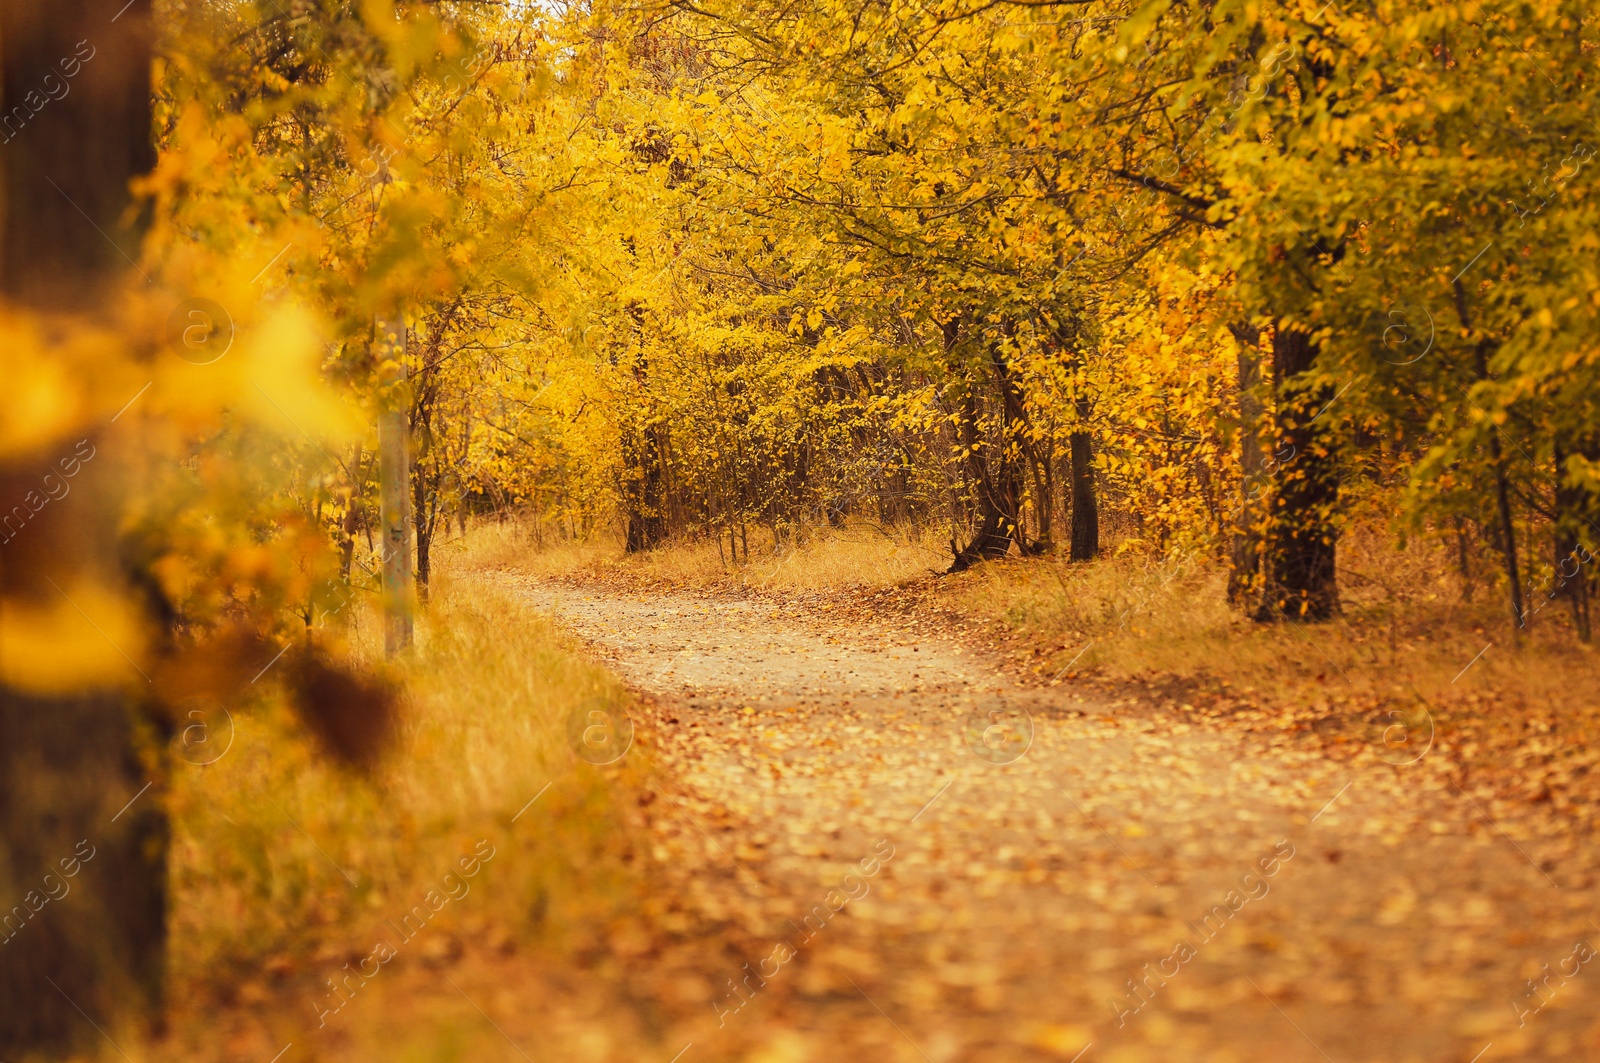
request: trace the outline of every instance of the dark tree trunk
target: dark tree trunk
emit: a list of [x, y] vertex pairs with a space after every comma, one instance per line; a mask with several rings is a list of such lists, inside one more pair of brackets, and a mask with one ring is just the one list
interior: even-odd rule
[[649, 420], [648, 381], [649, 370], [644, 347], [644, 308], [632, 304], [628, 309], [632, 319], [636, 348], [633, 375], [639, 394], [639, 407], [643, 422], [631, 431], [625, 428], [623, 433], [624, 467], [623, 499], [626, 519], [625, 550], [629, 553], [643, 552], [660, 544], [666, 537], [664, 474], [664, 427]]
[[1574, 445], [1568, 445], [1558, 438], [1555, 447], [1556, 489], [1555, 493], [1554, 578], [1553, 597], [1566, 599], [1571, 607], [1576, 631], [1581, 642], [1592, 640], [1590, 608], [1595, 580], [1595, 550], [1600, 547], [1600, 498], [1582, 482], [1574, 482], [1566, 470], [1566, 460], [1570, 450], [1591, 462], [1600, 461], [1600, 438], [1586, 434]]
[[629, 439], [627, 449], [627, 480], [624, 491], [627, 516], [625, 548], [629, 554], [653, 549], [665, 539], [666, 529], [664, 506], [662, 448], [660, 440], [661, 428], [656, 425], [645, 425], [637, 436]]
[[1259, 395], [1260, 373], [1260, 330], [1250, 325], [1236, 325], [1230, 327], [1238, 344], [1238, 403], [1241, 477], [1239, 507], [1233, 523], [1231, 545], [1231, 568], [1227, 591], [1230, 602], [1239, 603], [1247, 601], [1258, 588], [1261, 556], [1261, 509], [1257, 500], [1261, 494], [1264, 460], [1258, 430], [1263, 410]]
[[[1080, 378], [1074, 399], [1075, 425], [1068, 437], [1067, 457], [1069, 545], [1069, 559], [1073, 561], [1091, 561], [1100, 553], [1098, 510], [1093, 473], [1093, 441], [1088, 429], [1091, 405]], [[1079, 346], [1081, 323], [1076, 313], [1070, 313], [1049, 327], [1058, 358], [1064, 359], [1064, 365], [1077, 375], [1084, 366]]]
[[[991, 366], [1002, 402], [1003, 460], [1009, 495], [1008, 501], [1013, 540], [1024, 556], [1039, 556], [1049, 549], [1051, 493], [1047, 489], [1047, 462], [1041, 461], [1030, 432], [1025, 396], [1005, 347], [997, 343], [990, 347]], [[1024, 518], [1024, 496], [1027, 477], [1032, 475], [1038, 531], [1037, 540], [1029, 541]], [[1007, 342], [1015, 341], [1016, 323], [1008, 318], [1002, 323], [1001, 332]]]
[[1494, 473], [1496, 511], [1498, 518], [1497, 536], [1505, 566], [1508, 580], [1513, 627], [1520, 630], [1526, 627], [1527, 613], [1523, 603], [1521, 579], [1516, 552], [1515, 524], [1510, 497], [1509, 471], [1498, 433], [1491, 427], [1489, 442], [1492, 468]]
[[[428, 601], [431, 572], [431, 556], [432, 522], [423, 522], [419, 521], [416, 528], [416, 565], [415, 582], [419, 600], [424, 603]], [[419, 481], [419, 485], [416, 489], [416, 494], [424, 493]]]
[[435, 452], [436, 441], [433, 432], [433, 420], [437, 381], [425, 379], [417, 391], [422, 396], [420, 406], [412, 412], [412, 439], [416, 448], [411, 465], [412, 519], [416, 553], [414, 584], [418, 600], [425, 603], [428, 599], [431, 570], [431, 540], [436, 526], [439, 506], [439, 457]]
[[414, 585], [420, 602], [428, 601], [431, 572], [431, 542], [438, 529], [446, 500], [440, 495], [449, 465], [446, 424], [440, 407], [440, 368], [444, 360], [443, 345], [461, 309], [462, 301], [458, 298], [429, 315], [427, 339], [421, 353], [420, 369], [413, 383], [409, 428], [413, 451], [411, 464], [412, 518], [416, 547]]
[[[962, 571], [981, 561], [1004, 558], [1018, 537], [1023, 478], [1019, 448], [1015, 436], [1020, 408], [1020, 394], [999, 349], [993, 349], [990, 357], [1002, 406], [1002, 438], [997, 446], [982, 437], [976, 381], [971, 374], [964, 383], [960, 429], [967, 483], [975, 504], [977, 523], [973, 537], [965, 547], [957, 551], [949, 572]], [[945, 327], [946, 353], [953, 352], [960, 322]]]
[[137, 4], [112, 21], [124, 4], [115, 0], [8, 0], [0, 14], [0, 138], [4, 138], [3, 239], [0, 243], [0, 291], [24, 304], [70, 310], [95, 306], [86, 290], [126, 270], [138, 254], [139, 225], [125, 219], [130, 179], [151, 169], [155, 160], [151, 130], [150, 65], [152, 52], [147, 5]]
[[[1528, 613], [1524, 606], [1521, 579], [1516, 553], [1515, 525], [1510, 496], [1510, 472], [1497, 427], [1490, 421], [1488, 440], [1495, 485], [1495, 498], [1498, 520], [1497, 537], [1507, 572], [1513, 627], [1519, 632], [1526, 627]], [[1475, 369], [1480, 382], [1491, 379], [1489, 361], [1494, 342], [1484, 338], [1476, 344], [1474, 350]], [[1456, 307], [1463, 329], [1472, 329], [1466, 290], [1458, 277], [1453, 283]]]
[[1461, 582], [1461, 598], [1463, 603], [1471, 602], [1474, 591], [1474, 582], [1471, 561], [1471, 537], [1468, 532], [1467, 521], [1462, 516], [1455, 516], [1454, 521], [1456, 537], [1458, 574]]
[[412, 470], [413, 520], [416, 554], [414, 584], [419, 601], [426, 603], [429, 599], [431, 575], [431, 543], [439, 528], [443, 507], [441, 495], [444, 456], [432, 450], [438, 441], [430, 430], [422, 439], [429, 461], [414, 461]]
[[1002, 558], [1009, 552], [1012, 540], [1005, 513], [998, 499], [999, 492], [991, 477], [990, 466], [984, 453], [986, 441], [981, 438], [978, 405], [969, 380], [964, 385], [960, 415], [960, 437], [963, 451], [965, 479], [975, 511], [976, 524], [969, 542], [955, 554], [950, 572], [962, 571], [981, 561]]
[[[96, 1029], [148, 1023], [158, 1010], [164, 952], [167, 827], [158, 792], [149, 792], [135, 751], [129, 699], [115, 687], [50, 694], [0, 685], [0, 905], [0, 983], [0, 1059], [99, 1052], [105, 1047]], [[128, 181], [152, 167], [148, 4], [121, 11], [121, 0], [9, 0], [0, 12], [0, 116], [4, 177], [0, 217], [0, 295], [22, 307], [91, 317], [111, 301], [110, 289], [138, 253], [138, 226], [127, 221]], [[70, 504], [52, 504], [0, 548], [0, 625], [15, 602], [56, 606], [63, 588], [86, 576], [108, 582], [118, 579], [112, 478], [96, 464], [83, 472]], [[51, 448], [0, 468], [6, 499], [60, 457]]]
[[1321, 621], [1337, 614], [1339, 607], [1335, 561], [1338, 533], [1335, 521], [1339, 499], [1339, 478], [1331, 441], [1320, 418], [1333, 396], [1326, 386], [1306, 386], [1305, 375], [1312, 369], [1317, 351], [1309, 332], [1281, 326], [1275, 330], [1272, 345], [1278, 446], [1274, 490], [1263, 560], [1265, 582], [1262, 602], [1255, 615], [1256, 621]]
[[[1092, 440], [1086, 428], [1080, 427], [1069, 434], [1071, 505], [1071, 541], [1069, 558], [1073, 561], [1089, 561], [1098, 556], [1100, 549], [1097, 500], [1094, 485]], [[1086, 423], [1089, 413], [1088, 398], [1080, 396], [1076, 404], [1080, 426]]]
[[[459, 536], [465, 537], [468, 525], [468, 483], [458, 477], [456, 481], [456, 489], [453, 501]], [[464, 465], [470, 453], [472, 412], [470, 403], [463, 404], [461, 422], [461, 433], [458, 452]], [[541, 520], [536, 503], [534, 506], [536, 538]]]
[[1055, 500], [1053, 466], [1055, 459], [1053, 438], [1047, 436], [1045, 441], [1046, 451], [1042, 459], [1035, 455], [1030, 455], [1030, 470], [1033, 478], [1038, 528], [1037, 540], [1029, 545], [1027, 552], [1032, 555], [1044, 555], [1053, 548], [1053, 523]]
[[349, 583], [355, 548], [355, 536], [361, 525], [360, 502], [363, 483], [362, 446], [357, 443], [348, 469], [351, 480], [350, 491], [342, 524], [342, 536], [340, 542], [340, 578], [345, 584]]
[[[1004, 346], [997, 341], [989, 346], [989, 363], [1000, 402], [1001, 418], [1001, 440], [990, 463], [994, 494], [992, 503], [999, 512], [1009, 538], [1024, 552], [1028, 550], [1022, 514], [1025, 479], [1024, 461], [1031, 461], [1031, 450], [1027, 435], [1027, 419], [1024, 396]], [[1001, 326], [1001, 333], [1008, 342], [1015, 336], [1015, 325], [1008, 320]]]
[[157, 792], [140, 792], [147, 782], [133, 749], [132, 721], [125, 698], [117, 692], [88, 693], [75, 697], [39, 696], [0, 687], [0, 883], [6, 908], [0, 916], [0, 1055], [13, 1060], [37, 1052], [100, 1051], [100, 1037], [85, 1016], [106, 1030], [127, 1024], [146, 1025], [158, 1013], [165, 947], [167, 821]]

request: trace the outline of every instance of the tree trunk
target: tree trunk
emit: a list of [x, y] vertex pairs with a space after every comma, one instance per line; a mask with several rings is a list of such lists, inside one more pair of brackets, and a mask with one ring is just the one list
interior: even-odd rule
[[1071, 540], [1069, 557], [1071, 561], [1092, 561], [1100, 553], [1098, 510], [1093, 475], [1093, 460], [1092, 439], [1084, 426], [1089, 414], [1088, 397], [1080, 396], [1076, 401], [1076, 410], [1080, 426], [1069, 435], [1071, 507]]
[[1461, 599], [1464, 604], [1472, 601], [1474, 590], [1474, 583], [1471, 562], [1470, 538], [1465, 518], [1458, 515], [1454, 519], [1456, 538], [1458, 575], [1461, 583]]
[[623, 431], [624, 469], [623, 499], [626, 512], [625, 550], [629, 553], [638, 553], [654, 548], [666, 538], [664, 475], [664, 428], [650, 419], [650, 403], [648, 399], [648, 371], [644, 343], [644, 310], [635, 304], [629, 307], [637, 349], [633, 375], [640, 397], [639, 409], [644, 422], [633, 432]]
[[[427, 524], [419, 523], [417, 527], [415, 584], [419, 601], [425, 605], [428, 600], [428, 591], [431, 572], [431, 541], [432, 535]], [[422, 493], [420, 486], [417, 493]]]
[[443, 344], [461, 305], [459, 298], [427, 315], [427, 337], [420, 350], [419, 371], [412, 382], [409, 420], [411, 519], [416, 548], [415, 593], [419, 602], [427, 603], [431, 574], [431, 545], [446, 504], [440, 490], [446, 481], [445, 470], [451, 467], [444, 416], [440, 403]]
[[1258, 502], [1264, 463], [1258, 432], [1263, 411], [1258, 389], [1260, 382], [1260, 330], [1248, 325], [1229, 326], [1238, 344], [1238, 403], [1241, 475], [1239, 509], [1233, 522], [1231, 548], [1231, 568], [1227, 591], [1229, 601], [1237, 604], [1246, 601], [1258, 587], [1261, 556], [1261, 514]]
[[[1023, 390], [1003, 344], [996, 343], [990, 346], [991, 365], [1001, 399], [1003, 442], [1001, 459], [1004, 464], [1004, 477], [1009, 496], [1006, 500], [1011, 518], [1012, 538], [1024, 556], [1037, 556], [1048, 551], [1050, 494], [1045, 490], [1045, 478], [1028, 422], [1028, 413]], [[1038, 534], [1036, 541], [1029, 542], [1024, 516], [1024, 494], [1027, 475], [1033, 478]], [[1001, 333], [1006, 341], [1015, 341], [1016, 323], [1008, 318], [1002, 323]]]
[[[96, 308], [84, 286], [95, 288], [126, 270], [137, 257], [141, 224], [126, 219], [129, 180], [153, 168], [155, 158], [151, 129], [150, 66], [152, 52], [147, 5], [136, 5], [113, 21], [123, 4], [113, 0], [6, 0], [0, 21], [0, 112], [7, 120], [4, 127], [3, 238], [0, 242], [0, 291], [26, 305], [67, 310]], [[69, 86], [62, 96], [37, 107], [51, 87]], [[26, 118], [19, 129], [12, 120], [19, 107]]]
[[1076, 424], [1068, 436], [1067, 458], [1069, 543], [1069, 561], [1092, 561], [1100, 552], [1098, 512], [1093, 473], [1093, 441], [1088, 429], [1091, 405], [1080, 375], [1084, 364], [1080, 349], [1081, 322], [1075, 313], [1070, 313], [1051, 326], [1050, 333], [1058, 354], [1076, 378], [1073, 401]]
[[[158, 793], [151, 792], [134, 750], [131, 705], [117, 688], [48, 695], [0, 685], [0, 905], [0, 987], [0, 1059], [103, 1051], [101, 1030], [149, 1023], [158, 1012], [165, 941], [167, 824]], [[0, 14], [0, 113], [6, 121], [0, 213], [0, 295], [25, 308], [91, 317], [113, 301], [110, 289], [138, 252], [138, 225], [127, 220], [129, 180], [152, 167], [148, 5], [120, 12], [120, 0], [8, 0]], [[53, 602], [78, 577], [118, 579], [114, 478], [95, 465], [79, 483], [71, 505], [51, 505], [0, 548], [0, 624], [10, 602]], [[6, 498], [59, 456], [42, 452], [0, 468]], [[46, 91], [70, 80], [71, 91], [36, 107]]]
[[[976, 508], [977, 526], [969, 544], [957, 551], [949, 572], [960, 572], [979, 562], [1006, 557], [1013, 542], [1020, 539], [1019, 521], [1023, 479], [1018, 441], [1021, 396], [998, 347], [991, 349], [990, 360], [1001, 402], [1001, 439], [997, 446], [982, 437], [975, 376], [968, 373], [962, 397], [960, 432], [967, 484]], [[945, 351], [952, 355], [959, 336], [959, 320], [945, 326]]]
[[[1513, 626], [1518, 633], [1526, 627], [1528, 614], [1524, 606], [1520, 573], [1516, 553], [1515, 525], [1510, 499], [1510, 482], [1509, 470], [1497, 427], [1490, 421], [1488, 440], [1495, 485], [1495, 497], [1498, 520], [1498, 538], [1508, 578]], [[1489, 357], [1493, 341], [1483, 338], [1474, 347], [1474, 364], [1479, 381], [1490, 381]], [[1456, 307], [1463, 329], [1472, 329], [1465, 287], [1458, 277], [1453, 283]]]
[[1591, 462], [1600, 460], [1600, 438], [1587, 434], [1570, 446], [1558, 438], [1555, 445], [1555, 458], [1554, 585], [1552, 597], [1565, 598], [1571, 607], [1576, 631], [1580, 640], [1586, 643], [1593, 639], [1589, 605], [1593, 597], [1595, 551], [1600, 545], [1600, 498], [1583, 483], [1574, 481], [1567, 472], [1566, 461], [1570, 449]]
[[666, 527], [663, 506], [663, 470], [659, 426], [651, 424], [643, 427], [638, 436], [627, 441], [627, 479], [624, 492], [627, 515], [625, 550], [630, 553], [646, 551], [658, 545], [665, 539]]
[[1318, 351], [1308, 331], [1278, 325], [1272, 340], [1276, 426], [1278, 441], [1275, 491], [1272, 496], [1263, 563], [1265, 577], [1264, 594], [1254, 618], [1259, 621], [1316, 621], [1331, 618], [1339, 611], [1336, 571], [1337, 515], [1339, 480], [1330, 438], [1318, 419], [1333, 397], [1326, 386], [1306, 386], [1305, 376], [1312, 368]]
[[1047, 435], [1045, 441], [1046, 449], [1044, 457], [1039, 460], [1036, 455], [1030, 455], [1030, 470], [1033, 479], [1037, 519], [1037, 539], [1027, 550], [1032, 555], [1046, 555], [1053, 547], [1053, 523], [1055, 500], [1053, 466], [1055, 458], [1053, 437]]
[[[995, 341], [989, 345], [989, 363], [1000, 402], [1001, 422], [1001, 439], [990, 464], [990, 477], [994, 487], [993, 504], [1000, 514], [1009, 539], [1025, 554], [1028, 548], [1022, 512], [1025, 485], [1024, 462], [1032, 459], [1027, 434], [1027, 420], [1023, 394], [1003, 344]], [[1008, 320], [1001, 325], [1001, 335], [1010, 341], [1015, 335], [1014, 323]]]
[[357, 443], [348, 469], [351, 481], [347, 507], [342, 524], [342, 534], [339, 548], [341, 581], [348, 584], [350, 578], [355, 546], [355, 535], [361, 524], [360, 511], [360, 500], [364, 478], [362, 474], [362, 445]]
[[1496, 509], [1498, 520], [1498, 536], [1508, 580], [1513, 627], [1519, 631], [1526, 627], [1527, 613], [1523, 604], [1521, 580], [1516, 553], [1515, 525], [1510, 499], [1509, 472], [1498, 434], [1490, 426], [1489, 445], [1494, 476]]
[[407, 435], [409, 401], [405, 394], [406, 326], [400, 318], [381, 319], [376, 328], [380, 362], [395, 366], [384, 385], [379, 420], [380, 507], [383, 545], [382, 570], [386, 655], [393, 657], [410, 647], [413, 634], [413, 578], [409, 487], [411, 467]]
[[431, 576], [431, 545], [440, 525], [445, 503], [442, 493], [447, 456], [434, 450], [438, 441], [432, 430], [432, 410], [419, 431], [413, 436], [421, 453], [413, 455], [411, 482], [412, 501], [410, 522], [415, 539], [415, 565], [414, 584], [417, 601], [423, 605], [428, 602]]
[[431, 541], [436, 527], [440, 504], [439, 487], [438, 456], [430, 454], [433, 444], [431, 433], [431, 410], [429, 410], [419, 432], [413, 433], [412, 438], [417, 444], [417, 452], [413, 456], [410, 479], [411, 501], [411, 523], [415, 541], [415, 559], [414, 588], [418, 603], [425, 604], [428, 600], [431, 571]]

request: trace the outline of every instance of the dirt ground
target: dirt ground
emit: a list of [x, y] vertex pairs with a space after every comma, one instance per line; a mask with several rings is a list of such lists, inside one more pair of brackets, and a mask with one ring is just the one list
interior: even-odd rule
[[[1600, 944], [1594, 853], [1549, 804], [1507, 805], [1474, 784], [1471, 755], [1424, 716], [1310, 727], [1298, 713], [1264, 713], [1220, 697], [1171, 709], [1064, 673], [1028, 674], [926, 609], [881, 610], [857, 599], [731, 597], [510, 577], [531, 607], [554, 616], [642, 696], [631, 755], [652, 757], [648, 816], [660, 887], [677, 895], [612, 942], [627, 989], [652, 1024], [666, 1063], [724, 1059], [783, 1060], [1412, 1061], [1590, 1060], [1600, 1056], [1591, 962]], [[614, 721], [597, 718], [597, 760]]]

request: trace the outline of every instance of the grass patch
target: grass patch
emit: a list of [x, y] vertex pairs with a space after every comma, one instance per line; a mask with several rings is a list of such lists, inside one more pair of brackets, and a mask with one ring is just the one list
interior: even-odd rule
[[[467, 1003], [436, 1000], [449, 970], [469, 982], [516, 952], [524, 984], [534, 976], [527, 956], [569, 957], [589, 948], [618, 914], [636, 908], [643, 890], [635, 803], [646, 756], [637, 748], [615, 766], [595, 767], [577, 759], [568, 745], [568, 717], [581, 706], [625, 706], [630, 698], [606, 672], [590, 663], [489, 572], [506, 560], [509, 541], [491, 531], [454, 547], [441, 564], [413, 653], [389, 669], [405, 692], [397, 746], [369, 776], [342, 769], [321, 756], [278, 698], [265, 690], [254, 705], [234, 707], [232, 743], [212, 764], [174, 763], [167, 784], [173, 827], [171, 877], [173, 1041], [151, 1050], [150, 1058], [223, 1058], [220, 1047], [265, 1061], [290, 1041], [301, 1059], [420, 1059], [478, 1058], [498, 1036]], [[377, 617], [357, 611], [348, 620], [349, 653], [383, 669]], [[372, 959], [380, 943], [393, 949], [392, 961]]]
[[1481, 589], [1469, 598], [1441, 550], [1419, 540], [1406, 550], [1394, 549], [1378, 532], [1347, 535], [1340, 552], [1343, 615], [1323, 624], [1257, 624], [1226, 600], [1227, 569], [1212, 558], [1114, 558], [1078, 566], [1054, 559], [983, 566], [942, 584], [940, 599], [962, 610], [999, 622], [1041, 652], [1040, 671], [1063, 666], [1083, 651], [1074, 670], [1125, 678], [1156, 673], [1223, 679], [1236, 686], [1266, 690], [1337, 684], [1364, 691], [1405, 690], [1432, 696], [1453, 685], [1470, 662], [1474, 678], [1524, 686], [1530, 698], [1541, 701], [1563, 689], [1572, 672], [1593, 667], [1593, 649], [1577, 642], [1564, 606], [1546, 608], [1525, 635], [1512, 632], [1505, 603]]
[[768, 529], [751, 526], [736, 555], [728, 540], [675, 540], [644, 553], [626, 554], [620, 537], [607, 532], [588, 539], [537, 544], [531, 529], [511, 520], [485, 533], [473, 546], [479, 564], [502, 564], [544, 578], [610, 581], [661, 589], [686, 587], [787, 594], [823, 594], [897, 586], [947, 569], [951, 554], [937, 529], [882, 528], [868, 523], [810, 530], [801, 538], [775, 540]]

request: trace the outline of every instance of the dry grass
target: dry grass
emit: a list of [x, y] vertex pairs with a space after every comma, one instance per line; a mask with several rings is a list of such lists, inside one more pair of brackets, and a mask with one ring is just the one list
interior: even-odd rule
[[948, 581], [939, 593], [948, 604], [1002, 622], [1042, 651], [1041, 669], [1062, 667], [1083, 652], [1074, 669], [1124, 677], [1155, 674], [1223, 680], [1244, 690], [1338, 684], [1362, 691], [1441, 695], [1471, 662], [1474, 681], [1522, 688], [1530, 702], [1577, 696], [1573, 680], [1594, 665], [1593, 649], [1576, 642], [1565, 606], [1551, 605], [1536, 616], [1530, 632], [1519, 637], [1510, 629], [1508, 609], [1497, 595], [1480, 591], [1472, 601], [1463, 600], [1461, 584], [1443, 551], [1419, 539], [1406, 550], [1396, 549], [1380, 531], [1366, 530], [1348, 536], [1340, 553], [1343, 616], [1324, 625], [1255, 624], [1225, 601], [1226, 571], [1214, 560], [1120, 558], [1080, 566], [1048, 561], [990, 565]]
[[[173, 823], [171, 969], [175, 1040], [139, 1053], [147, 1058], [269, 1058], [289, 1041], [302, 1059], [396, 1059], [477, 1058], [479, 1052], [506, 1053], [458, 999], [451, 1018], [424, 1018], [412, 996], [424, 968], [468, 956], [537, 948], [557, 952], [581, 948], [616, 910], [635, 906], [640, 885], [632, 869], [638, 831], [628, 814], [642, 755], [605, 770], [579, 762], [567, 747], [567, 716], [589, 698], [620, 705], [628, 697], [609, 675], [572, 653], [560, 635], [481, 572], [500, 564], [509, 543], [492, 534], [458, 545], [442, 565], [414, 653], [393, 670], [405, 693], [404, 723], [396, 749], [369, 778], [343, 770], [316, 754], [279, 700], [265, 692], [255, 705], [233, 707], [234, 738], [225, 755], [204, 767], [177, 762], [168, 784]], [[370, 981], [360, 980], [344, 1013], [321, 1016], [340, 1002], [328, 985], [358, 968], [380, 941], [394, 943], [398, 957]], [[393, 929], [413, 908], [456, 891], [409, 941]], [[372, 615], [350, 617], [351, 653], [372, 656], [377, 632]], [[459, 862], [493, 849], [471, 879], [460, 878]], [[429, 969], [425, 993], [436, 996], [441, 979]]]
[[479, 564], [504, 566], [548, 578], [579, 578], [622, 581], [643, 586], [702, 587], [795, 594], [830, 593], [898, 585], [949, 567], [949, 547], [931, 530], [882, 529], [866, 524], [813, 530], [796, 542], [774, 543], [769, 530], [752, 527], [748, 534], [749, 556], [732, 557], [727, 541], [676, 541], [642, 554], [627, 555], [618, 536], [608, 534], [585, 541], [550, 543], [538, 550], [529, 529], [510, 521], [485, 530], [472, 544]]

